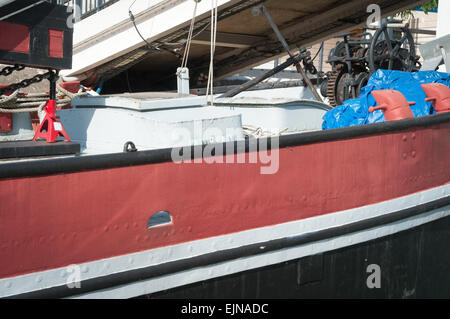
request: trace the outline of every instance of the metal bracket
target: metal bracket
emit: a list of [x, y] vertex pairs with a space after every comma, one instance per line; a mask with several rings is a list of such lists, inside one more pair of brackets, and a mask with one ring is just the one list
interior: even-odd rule
[[59, 78], [56, 73], [51, 73], [49, 80], [50, 82], [49, 99], [44, 107], [45, 115], [38, 128], [32, 141], [36, 141], [40, 139], [45, 139], [48, 143], [52, 143], [56, 142], [58, 137], [63, 137], [66, 141], [70, 142], [70, 139], [62, 124], [56, 114], [57, 111], [56, 106], [56, 82]]
[[[289, 46], [287, 42], [274, 22], [266, 8], [262, 5], [261, 5], [257, 7], [265, 16], [278, 38], [282, 45], [292, 59], [294, 55]], [[314, 87], [312, 83], [301, 66], [299, 62], [296, 62], [295, 65], [298, 72], [303, 78], [303, 79], [312, 92], [314, 96], [319, 102], [323, 102], [322, 99]]]
[[185, 67], [183, 68], [179, 67], [178, 69], [177, 67], [177, 88], [178, 94], [190, 94], [189, 79], [189, 69]]

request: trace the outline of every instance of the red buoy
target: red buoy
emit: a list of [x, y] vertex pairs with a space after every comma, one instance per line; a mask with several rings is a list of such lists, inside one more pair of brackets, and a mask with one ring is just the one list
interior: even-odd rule
[[378, 104], [378, 106], [374, 107], [369, 107], [369, 112], [372, 112], [376, 110], [383, 110], [386, 121], [391, 121], [404, 119], [409, 118], [413, 118], [414, 116], [409, 106], [415, 104], [415, 102], [408, 102], [404, 96], [399, 91], [393, 90], [378, 90], [371, 92], [373, 96]]
[[437, 83], [431, 83], [429, 84], [422, 84], [421, 86], [424, 91], [428, 97], [424, 101], [431, 102], [437, 113], [448, 112], [450, 111], [450, 88], [443, 84]]

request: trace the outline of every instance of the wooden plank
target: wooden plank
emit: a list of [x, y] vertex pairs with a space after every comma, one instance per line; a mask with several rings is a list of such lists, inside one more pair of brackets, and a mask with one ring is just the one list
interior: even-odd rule
[[[225, 47], [246, 48], [250, 47], [256, 43], [266, 40], [266, 37], [262, 36], [257, 36], [242, 34], [221, 32], [217, 32], [216, 37], [216, 45]], [[196, 36], [192, 41], [193, 44], [199, 44], [206, 45], [210, 46], [210, 31], [205, 31]]]
[[[326, 11], [307, 19], [300, 19], [297, 23], [288, 25], [281, 29], [281, 33], [289, 40], [289, 44], [293, 46], [307, 46], [312, 45], [330, 38], [334, 34], [350, 31], [365, 26], [368, 15], [365, 10], [368, 4], [376, 2], [372, 0], [354, 0]], [[276, 58], [286, 56], [280, 44], [278, 47], [279, 53], [273, 49], [273, 55], [263, 57], [254, 55], [246, 55], [246, 51], [241, 49], [236, 49], [217, 58], [217, 60], [222, 60], [222, 63], [218, 62], [217, 79], [222, 79], [234, 74], [238, 73], [261, 64], [269, 62]], [[386, 17], [398, 12], [423, 4], [426, 0], [417, 0], [415, 1], [401, 1], [381, 7], [381, 11], [382, 17]], [[233, 64], [224, 63], [223, 60], [232, 58], [234, 56], [243, 56], [245, 55], [249, 58], [242, 62]], [[344, 19], [352, 13], [354, 16], [357, 12], [361, 11], [360, 23], [352, 23]], [[254, 45], [250, 50], [258, 49], [259, 47], [267, 49], [269, 41], [265, 41]], [[275, 33], [268, 36], [273, 42], [277, 41]], [[323, 31], [317, 33], [322, 27]]]

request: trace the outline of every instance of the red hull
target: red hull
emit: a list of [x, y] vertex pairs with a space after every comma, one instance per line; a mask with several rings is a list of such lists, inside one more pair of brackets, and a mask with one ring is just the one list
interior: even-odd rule
[[[281, 148], [279, 171], [273, 175], [261, 175], [259, 164], [175, 164], [170, 162], [24, 178], [9, 178], [0, 181], [0, 278], [8, 277], [131, 253], [221, 235], [298, 220], [384, 201], [446, 184], [450, 182], [450, 170], [448, 164], [450, 160], [450, 121], [444, 123], [369, 136]], [[147, 223], [151, 215], [162, 210], [170, 212], [173, 224], [148, 230]]]

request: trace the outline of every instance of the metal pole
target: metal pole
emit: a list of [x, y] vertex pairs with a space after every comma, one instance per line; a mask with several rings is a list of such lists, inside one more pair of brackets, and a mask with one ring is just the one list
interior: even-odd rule
[[271, 70], [264, 74], [252, 80], [245, 83], [240, 86], [229, 91], [220, 96], [220, 98], [227, 97], [232, 97], [252, 87], [270, 77], [276, 74], [290, 66], [295, 63], [297, 63], [304, 57], [301, 55], [297, 55], [288, 59], [287, 61]]
[[324, 49], [324, 45], [325, 45], [323, 41], [321, 44], [321, 46], [319, 58], [319, 72], [322, 72], [323, 70], [323, 65]]
[[[284, 38], [277, 26], [272, 19], [269, 13], [265, 7], [261, 5], [259, 8], [263, 14], [264, 14], [279, 40], [292, 59], [294, 55], [285, 39]], [[318, 101], [323, 102], [320, 96], [314, 87], [312, 83], [301, 66], [299, 62], [298, 61], [295, 65], [297, 70], [301, 75], [303, 79], [307, 85], [311, 90], [314, 96]]]
[[49, 93], [49, 99], [52, 100], [56, 100], [56, 83], [59, 78], [59, 77], [56, 72], [54, 74], [53, 72], [49, 79], [50, 84]]

